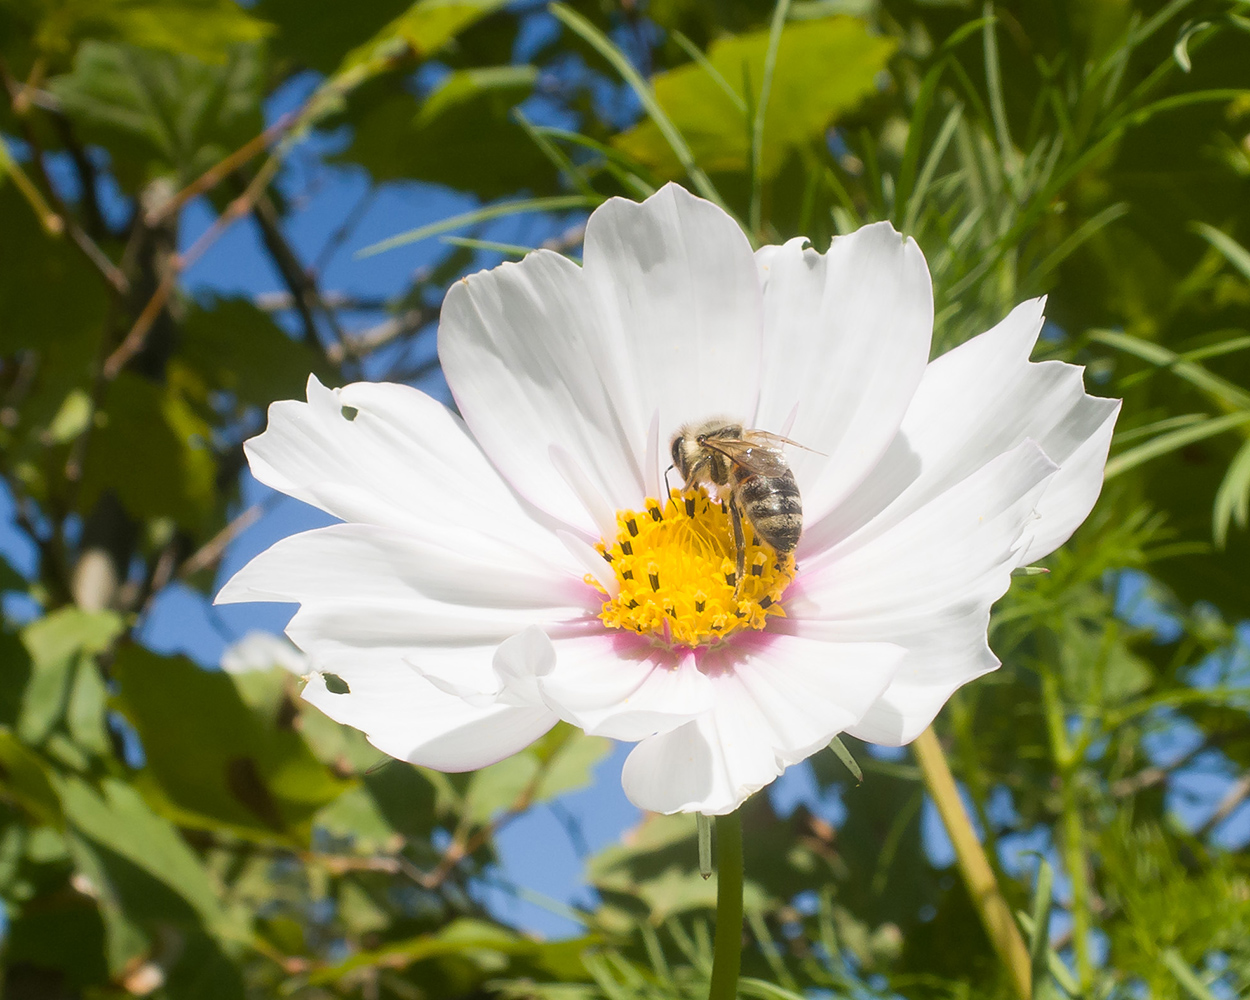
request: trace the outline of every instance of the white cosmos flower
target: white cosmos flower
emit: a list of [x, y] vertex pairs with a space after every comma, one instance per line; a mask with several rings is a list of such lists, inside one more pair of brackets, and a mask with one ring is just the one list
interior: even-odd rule
[[[310, 378], [307, 402], [276, 402], [266, 431], [246, 446], [256, 478], [345, 522], [283, 539], [234, 576], [217, 600], [298, 602], [287, 633], [334, 682], [314, 673], [303, 696], [395, 757], [446, 771], [479, 768], [520, 750], [562, 719], [590, 733], [637, 742], [622, 773], [628, 798], [648, 811], [723, 814], [842, 732], [882, 744], [905, 744], [921, 733], [956, 688], [1000, 665], [986, 643], [990, 607], [1008, 588], [1011, 571], [1056, 549], [1088, 514], [1099, 492], [1118, 402], [1085, 394], [1079, 367], [1027, 360], [1042, 325], [1042, 300], [1024, 302], [995, 328], [931, 362], [932, 280], [918, 246], [883, 222], [837, 238], [823, 256], [796, 239], [755, 252], [731, 217], [673, 185], [640, 204], [613, 198], [589, 217], [582, 266], [546, 250], [458, 281], [446, 295], [439, 333], [439, 359], [463, 418], [406, 385], [357, 383], [332, 391]], [[684, 423], [722, 415], [791, 438], [813, 451], [786, 449], [804, 501], [805, 529], [792, 566], [747, 554], [762, 576], [749, 579], [738, 609], [723, 574], [736, 550], [720, 506], [691, 491], [670, 496], [663, 485], [670, 438]]]

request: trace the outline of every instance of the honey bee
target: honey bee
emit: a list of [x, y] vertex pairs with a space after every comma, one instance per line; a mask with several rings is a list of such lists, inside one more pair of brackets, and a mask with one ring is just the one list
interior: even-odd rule
[[718, 418], [684, 426], [671, 440], [671, 453], [674, 465], [688, 487], [699, 483], [718, 495], [728, 486], [728, 500], [737, 548], [735, 594], [740, 595], [744, 577], [745, 543], [742, 522], [744, 516], [753, 529], [783, 558], [795, 550], [802, 531], [802, 503], [797, 483], [781, 451], [783, 445], [796, 443], [775, 434]]

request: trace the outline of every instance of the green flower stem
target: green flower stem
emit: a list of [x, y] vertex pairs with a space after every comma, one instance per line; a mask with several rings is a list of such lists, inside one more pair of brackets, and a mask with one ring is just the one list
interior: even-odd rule
[[713, 965], [708, 1000], [736, 1000], [739, 975], [743, 927], [743, 880], [744, 874], [741, 819], [739, 813], [735, 812], [728, 815], [716, 817], [715, 829], [717, 860], [717, 902]]
[[1072, 886], [1072, 940], [1077, 970], [1077, 977], [1082, 989], [1088, 989], [1093, 980], [1093, 965], [1089, 947], [1091, 923], [1090, 894], [1084, 832], [1077, 783], [1082, 751], [1069, 740], [1059, 683], [1052, 670], [1043, 674], [1043, 696], [1053, 758], [1059, 773], [1063, 830], [1062, 844], [1064, 861]]
[[1009, 973], [1016, 993], [1023, 1000], [1031, 999], [1031, 958], [1009, 907], [1000, 891], [992, 869], [973, 828], [937, 737], [931, 727], [913, 742], [912, 747], [923, 774], [925, 785], [935, 804], [954, 847], [961, 875], [993, 947]]

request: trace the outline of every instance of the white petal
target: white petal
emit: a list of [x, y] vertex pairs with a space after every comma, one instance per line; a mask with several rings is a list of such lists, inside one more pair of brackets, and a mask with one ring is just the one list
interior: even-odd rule
[[287, 627], [288, 636], [322, 669], [337, 669], [342, 663], [405, 663], [434, 679], [443, 690], [467, 696], [494, 694], [500, 685], [491, 663], [499, 644], [532, 625], [557, 625], [598, 613], [602, 596], [584, 583], [575, 562], [571, 572], [545, 568], [524, 555], [466, 533], [434, 539], [371, 525], [333, 525], [283, 539], [248, 563], [217, 595], [222, 603], [259, 600], [300, 603], [301, 607]]
[[500, 700], [507, 704], [523, 707], [544, 705], [538, 682], [554, 668], [556, 657], [554, 648], [548, 636], [537, 626], [531, 626], [522, 632], [504, 641], [495, 652], [492, 665], [500, 681]]
[[772, 781], [787, 766], [806, 758], [864, 715], [888, 685], [905, 651], [889, 643], [835, 643], [792, 634], [769, 633], [742, 637], [703, 658], [701, 668], [711, 680], [715, 699], [712, 709], [678, 729], [643, 740], [628, 757], [622, 777], [627, 797], [641, 808], [659, 812], [697, 811], [718, 815], [733, 811], [752, 793]]
[[535, 505], [567, 524], [598, 536], [596, 523], [550, 461], [553, 444], [575, 460], [595, 491], [616, 509], [642, 498], [642, 473], [638, 457], [644, 444], [642, 424], [629, 388], [627, 342], [618, 338], [583, 270], [559, 254], [540, 250], [519, 261], [473, 275], [451, 285], [443, 304], [439, 332], [439, 354], [445, 377], [476, 440], [517, 490]]
[[[639, 403], [638, 412], [645, 422], [658, 412], [658, 429], [664, 446], [683, 423], [723, 415], [745, 420], [754, 413], [758, 396], [762, 327], [762, 299], [751, 247], [739, 226], [721, 209], [670, 183], [641, 204], [614, 197], [590, 216], [585, 236], [584, 274], [595, 286], [609, 326], [606, 332], [628, 347], [632, 381], [626, 388]], [[646, 442], [641, 434], [637, 443], [639, 457]]]
[[1031, 440], [992, 461], [899, 522], [879, 527], [874, 521], [836, 547], [803, 563], [798, 581], [786, 598], [786, 613], [796, 617], [857, 622], [877, 616], [939, 614], [961, 602], [995, 600], [1007, 589], [1011, 571], [1017, 566], [1021, 540], [1035, 516], [1036, 505], [1056, 467]]
[[893, 616], [880, 616], [857, 621], [787, 619], [780, 627], [800, 630], [806, 636], [833, 642], [855, 640], [889, 640], [906, 651], [887, 690], [848, 732], [858, 738], [886, 745], [904, 745], [925, 730], [956, 688], [998, 668], [1000, 662], [990, 649], [987, 640], [991, 601], [974, 599], [954, 602], [939, 614], [901, 612]]
[[722, 210], [671, 185], [640, 204], [614, 198], [598, 208], [588, 221], [582, 269], [556, 254], [541, 251], [453, 284], [444, 302], [439, 335], [440, 357], [448, 383], [475, 438], [512, 485], [536, 506], [582, 532], [598, 534], [599, 519], [586, 509], [584, 484], [570, 481], [553, 466], [552, 446], [573, 458], [590, 488], [615, 509], [638, 506], [659, 475], [649, 465], [649, 421], [658, 413], [658, 432], [667, 439], [682, 422], [726, 413], [744, 419], [755, 410], [761, 340], [761, 296], [749, 245], [739, 227]]
[[393, 757], [444, 771], [466, 771], [492, 764], [520, 750], [548, 731], [558, 718], [542, 706], [518, 707], [503, 705], [476, 707], [439, 690], [412, 670], [395, 663], [393, 670], [341, 667], [335, 672], [349, 685], [349, 694], [331, 693], [320, 675], [314, 675], [304, 689], [303, 697], [333, 719], [363, 731], [374, 746]]
[[778, 432], [793, 413], [794, 425], [785, 435], [823, 455], [793, 449], [788, 456], [801, 489], [808, 524], [816, 522], [854, 488], [873, 467], [895, 435], [928, 362], [933, 318], [932, 284], [923, 255], [913, 240], [901, 237], [888, 223], [878, 223], [834, 239], [826, 255], [803, 249], [802, 238], [760, 251], [757, 258], [764, 287], [764, 370], [756, 427]]
[[1031, 440], [995, 459], [904, 519], [878, 531], [875, 521], [830, 552], [806, 564], [785, 602], [788, 617], [775, 623], [778, 630], [795, 629], [826, 640], [895, 642], [908, 650], [896, 676], [880, 702], [849, 730], [880, 743], [908, 742], [929, 724], [953, 689], [999, 666], [985, 641], [991, 605], [1006, 591], [1036, 516], [1035, 508], [1057, 471], [1054, 465]]
[[283, 401], [270, 406], [268, 429], [244, 446], [254, 475], [263, 483], [346, 520], [407, 529], [466, 529], [532, 551], [551, 551], [551, 537], [522, 506], [467, 433], [461, 421], [439, 402], [408, 386], [384, 383], [358, 383], [332, 391], [310, 376], [307, 403]]
[[[1038, 521], [1033, 525], [1031, 542], [1020, 558], [1020, 565], [1026, 565], [1051, 553], [1066, 541], [1089, 514], [1101, 493], [1110, 444], [1122, 401], [1086, 396], [1081, 415], [1074, 414], [1068, 428], [1077, 435], [1087, 435], [1071, 452], [1061, 457], [1055, 444], [1049, 438], [1043, 443], [1053, 460], [1060, 462], [1060, 469], [1048, 486], [1037, 507]], [[1092, 432], [1088, 429], [1099, 420], [1100, 424]]]
[[1101, 487], [1103, 466], [1119, 402], [1085, 395], [1080, 368], [1055, 361], [1033, 364], [1027, 360], [1041, 328], [1043, 299], [1023, 303], [996, 327], [938, 358], [927, 369], [895, 441], [871, 475], [849, 499], [821, 523], [808, 522], [802, 550], [815, 551], [839, 541], [873, 518], [880, 525], [899, 520], [997, 456], [1032, 438], [1060, 468], [1038, 505], [1039, 520], [1032, 527], [1032, 540], [1020, 557], [1026, 561], [1038, 558], [1062, 543], [1090, 511]]
[[599, 628], [584, 636], [555, 637], [556, 667], [538, 682], [545, 700], [561, 717], [591, 734], [632, 741], [673, 729], [707, 710], [712, 700], [711, 686], [688, 652], [663, 650], [630, 634]]
[[971, 680], [997, 669], [1000, 662], [990, 649], [987, 640], [989, 611], [974, 610], [960, 620], [946, 623], [944, 627], [898, 638], [907, 648], [907, 652], [891, 685], [860, 721], [846, 730], [853, 736], [870, 742], [895, 746], [908, 744], [928, 727], [954, 691]]
[[339, 524], [286, 537], [255, 557], [219, 590], [216, 603], [259, 601], [364, 604], [430, 610], [443, 605], [506, 611], [544, 611], [543, 620], [561, 620], [599, 607], [594, 590], [582, 581], [582, 567], [568, 556], [558, 539], [552, 538], [552, 554], [566, 564], [540, 562], [527, 554], [471, 532], [438, 532], [423, 524], [412, 524], [414, 530], [402, 531], [365, 524]]

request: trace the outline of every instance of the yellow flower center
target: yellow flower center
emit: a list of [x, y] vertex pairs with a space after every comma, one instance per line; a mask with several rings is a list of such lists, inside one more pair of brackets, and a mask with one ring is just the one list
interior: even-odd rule
[[[728, 506], [699, 489], [673, 490], [666, 504], [648, 497], [644, 512], [618, 511], [616, 540], [599, 542], [597, 549], [612, 566], [621, 589], [618, 596], [603, 603], [600, 619], [610, 628], [628, 629], [673, 645], [693, 647], [717, 643], [740, 629], [763, 629], [769, 616], [785, 614], [778, 601], [795, 574], [793, 554], [782, 558], [743, 521], [746, 542], [744, 580], [736, 597], [736, 545]], [[587, 582], [606, 592], [588, 575]]]

